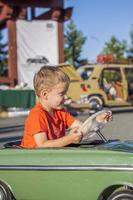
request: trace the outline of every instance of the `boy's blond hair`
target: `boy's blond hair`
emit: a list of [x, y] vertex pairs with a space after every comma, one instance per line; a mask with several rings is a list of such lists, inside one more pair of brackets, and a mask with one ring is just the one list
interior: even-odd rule
[[53, 66], [45, 66], [41, 68], [34, 76], [33, 82], [36, 95], [39, 97], [40, 95], [40, 93], [42, 89], [46, 89], [51, 90], [54, 86], [60, 82], [65, 82], [66, 84], [66, 88], [70, 87], [69, 86], [70, 80], [67, 74], [66, 74], [57, 67]]

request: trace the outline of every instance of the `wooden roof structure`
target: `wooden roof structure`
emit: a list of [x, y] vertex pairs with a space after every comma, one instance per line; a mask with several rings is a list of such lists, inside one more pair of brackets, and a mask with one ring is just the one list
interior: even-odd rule
[[[34, 0], [11, 0], [13, 1], [7, 0], [0, 0], [0, 29], [8, 28], [8, 77], [0, 77], [0, 83], [7, 83], [12, 86], [14, 86], [17, 82], [17, 54], [16, 33], [16, 20], [19, 19], [27, 20], [28, 18], [28, 9], [30, 6], [31, 10], [31, 14], [32, 20], [36, 19], [43, 20], [49, 20], [47, 19], [56, 20], [58, 23], [58, 36], [59, 56], [59, 63], [65, 62], [64, 61], [64, 29], [63, 27], [64, 21], [69, 20], [72, 14], [72, 7], [64, 9], [64, 0], [38, 0], [40, 1]], [[49, 8], [49, 10], [38, 16], [36, 16], [36, 8]]]

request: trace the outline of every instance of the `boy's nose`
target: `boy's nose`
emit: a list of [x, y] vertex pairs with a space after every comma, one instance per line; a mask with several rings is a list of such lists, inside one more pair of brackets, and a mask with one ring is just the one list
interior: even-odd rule
[[64, 103], [65, 105], [70, 104], [72, 100], [66, 95], [64, 95]]

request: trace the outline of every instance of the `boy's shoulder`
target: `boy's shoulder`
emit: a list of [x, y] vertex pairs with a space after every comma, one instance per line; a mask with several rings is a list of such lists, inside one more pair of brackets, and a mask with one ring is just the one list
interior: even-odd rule
[[43, 107], [40, 106], [36, 104], [31, 110], [29, 113], [28, 117], [27, 118], [28, 123], [30, 121], [32, 121], [34, 124], [35, 120], [37, 122], [39, 120], [45, 120], [47, 118], [47, 114], [44, 110]]
[[32, 109], [31, 110], [31, 111], [38, 110], [42, 110], [43, 107], [42, 107], [41, 103], [36, 103]]
[[44, 110], [41, 104], [39, 103], [37, 103], [30, 111], [29, 115], [37, 114], [41, 113], [39, 114], [44, 113]]

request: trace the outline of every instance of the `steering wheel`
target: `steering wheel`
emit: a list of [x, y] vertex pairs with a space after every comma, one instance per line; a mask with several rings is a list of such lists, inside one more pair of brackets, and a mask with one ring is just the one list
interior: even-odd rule
[[100, 131], [102, 130], [100, 129], [103, 129], [107, 122], [101, 122], [99, 123], [96, 119], [97, 116], [104, 113], [109, 113], [112, 111], [107, 110], [104, 110], [97, 112], [91, 116], [83, 123], [79, 129], [79, 132], [80, 130], [83, 134], [83, 136], [82, 140], [85, 140], [90, 138], [96, 134], [97, 133], [101, 138], [103, 140], [107, 142], [106, 138], [104, 137]]

